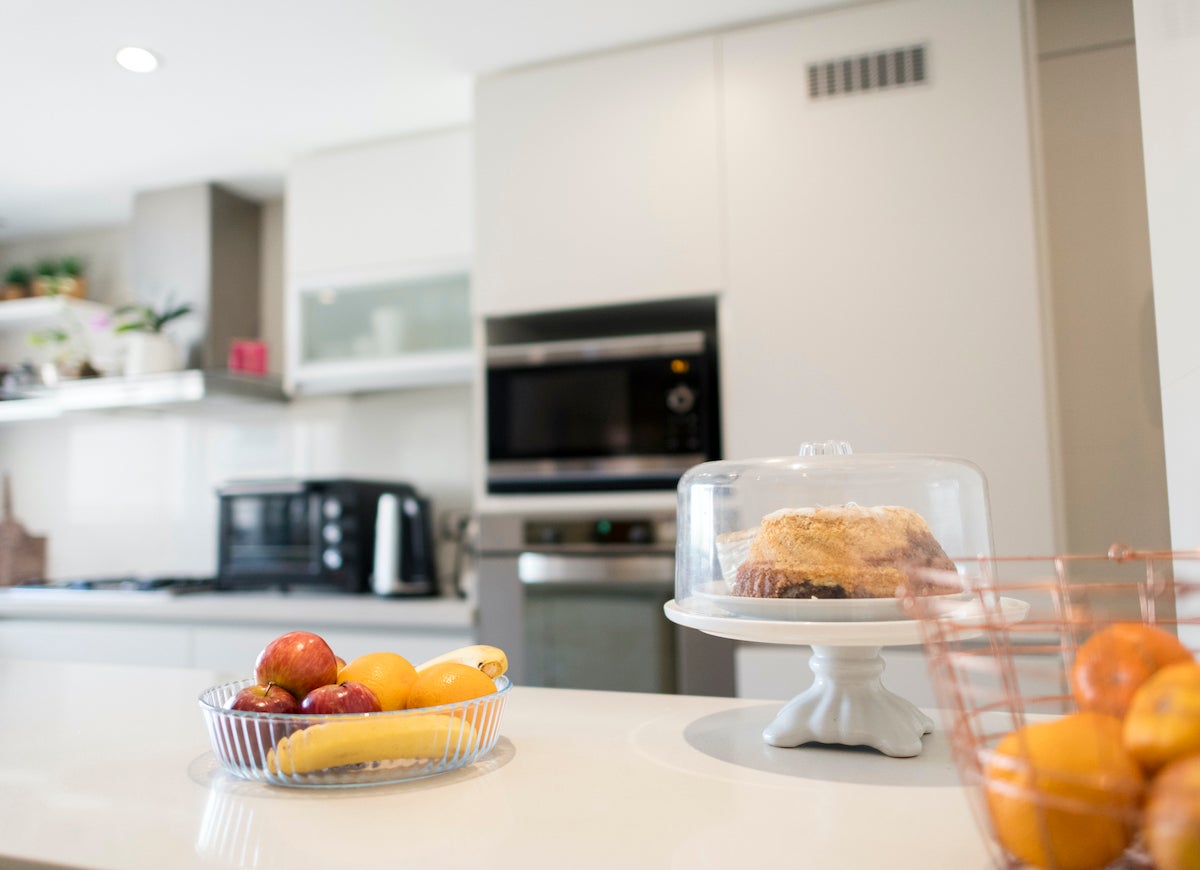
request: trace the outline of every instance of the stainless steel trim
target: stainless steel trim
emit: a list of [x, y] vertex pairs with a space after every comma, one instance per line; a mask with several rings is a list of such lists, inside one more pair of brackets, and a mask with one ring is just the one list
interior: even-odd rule
[[682, 332], [502, 345], [489, 346], [486, 356], [488, 367], [503, 368], [566, 362], [627, 359], [651, 356], [671, 356], [702, 353], [705, 349], [706, 337], [703, 331]]
[[537, 552], [523, 552], [517, 558], [517, 570], [520, 581], [525, 584], [556, 583], [625, 583], [674, 582], [674, 554], [605, 556], [552, 554]]
[[252, 482], [224, 484], [218, 487], [218, 493], [222, 495], [258, 495], [295, 494], [307, 492], [306, 483], [289, 480], [265, 480]]
[[554, 479], [567, 475], [580, 478], [596, 478], [657, 476], [665, 473], [684, 472], [695, 465], [706, 461], [709, 457], [701, 453], [664, 456], [645, 455], [554, 460], [506, 460], [489, 462], [487, 468], [489, 481]]

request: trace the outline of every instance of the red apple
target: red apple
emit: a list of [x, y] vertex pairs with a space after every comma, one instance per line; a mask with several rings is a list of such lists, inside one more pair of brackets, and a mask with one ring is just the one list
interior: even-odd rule
[[302, 698], [317, 687], [336, 683], [338, 666], [336, 656], [324, 639], [314, 633], [303, 631], [293, 631], [284, 634], [268, 643], [260, 653], [256, 661], [255, 674], [257, 683], [264, 686], [273, 683], [281, 687], [297, 698]]
[[305, 721], [300, 717], [285, 717], [255, 714], [299, 713], [299, 704], [290, 693], [276, 685], [260, 686], [256, 685], [243, 688], [227, 705], [229, 709], [245, 712], [252, 715], [222, 717], [217, 723], [218, 733], [217, 754], [227, 761], [240, 767], [261, 768], [269, 751], [284, 737], [301, 727]]
[[294, 696], [280, 686], [273, 684], [264, 685], [253, 685], [241, 689], [230, 702], [229, 708], [234, 710], [264, 713], [300, 713], [300, 706]]
[[300, 704], [301, 713], [309, 714], [339, 714], [381, 712], [381, 707], [377, 696], [363, 684], [351, 681], [336, 685], [324, 685], [314, 689], [303, 698]]

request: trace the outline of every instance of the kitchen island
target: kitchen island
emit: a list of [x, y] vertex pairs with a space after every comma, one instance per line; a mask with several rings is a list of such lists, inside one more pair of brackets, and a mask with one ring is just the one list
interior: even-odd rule
[[196, 698], [206, 687], [244, 674], [185, 669], [0, 660], [0, 684], [7, 693], [0, 720], [0, 867], [48, 864], [86, 868], [280, 867], [647, 868], [802, 867], [984, 870], [991, 861], [957, 777], [940, 723], [917, 758], [893, 759], [869, 750], [815, 746], [781, 749], [765, 745], [758, 735], [778, 710], [779, 702], [513, 687], [501, 725], [501, 739], [489, 757], [467, 768], [408, 784], [356, 788], [291, 789], [238, 780], [221, 770], [212, 754]]

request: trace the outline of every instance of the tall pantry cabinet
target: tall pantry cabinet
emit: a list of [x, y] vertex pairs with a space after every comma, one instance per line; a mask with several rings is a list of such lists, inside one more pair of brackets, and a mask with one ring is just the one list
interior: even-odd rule
[[1055, 551], [1058, 519], [1044, 328], [1049, 329], [1041, 292], [1027, 5], [1023, 0], [892, 0], [845, 7], [485, 77], [476, 89], [477, 257], [475, 315], [487, 317], [686, 296], [717, 296], [724, 452], [730, 459], [790, 454], [805, 440], [848, 439], [857, 452], [943, 453], [979, 463], [990, 482], [996, 550], [1012, 554]]
[[[1052, 551], [1054, 519], [1027, 68], [1022, 3], [916, 0], [865, 5], [732, 32], [720, 37], [728, 268], [722, 340], [725, 442], [730, 456], [790, 454], [803, 440], [847, 439], [857, 452], [941, 453], [965, 457], [981, 465], [990, 484], [996, 545], [1008, 553]], [[881, 56], [919, 47], [920, 81], [910, 53], [904, 84], [874, 79]], [[826, 96], [831, 63], [833, 84], [848, 91]]]

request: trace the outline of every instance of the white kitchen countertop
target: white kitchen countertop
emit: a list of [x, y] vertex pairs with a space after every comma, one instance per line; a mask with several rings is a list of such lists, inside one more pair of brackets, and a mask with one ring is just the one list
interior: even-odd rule
[[163, 591], [154, 592], [0, 588], [0, 618], [89, 619], [166, 622], [218, 622], [287, 625], [314, 623], [372, 628], [412, 627], [426, 629], [468, 627], [472, 620], [471, 604], [460, 598], [383, 598], [378, 596], [304, 592], [196, 592], [173, 594]]
[[286, 867], [653, 868], [797, 867], [985, 870], [990, 858], [959, 783], [940, 725], [917, 758], [895, 759], [867, 750], [810, 746], [793, 749], [770, 748], [758, 735], [780, 706], [779, 702], [514, 687], [494, 753], [471, 767], [411, 783], [350, 789], [290, 789], [237, 780], [216, 766], [196, 699], [204, 688], [238, 675], [200, 671], [0, 660], [0, 682], [7, 695], [0, 712], [0, 865], [19, 867], [24, 860], [90, 868]]

